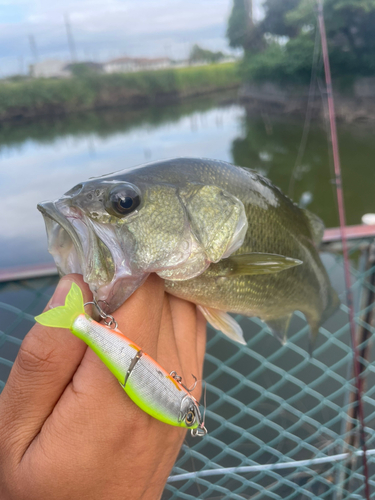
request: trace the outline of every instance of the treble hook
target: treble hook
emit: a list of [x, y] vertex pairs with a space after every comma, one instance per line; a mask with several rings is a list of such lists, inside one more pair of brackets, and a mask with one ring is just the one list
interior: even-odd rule
[[205, 381], [204, 382], [204, 410], [203, 417], [201, 425], [197, 428], [196, 429], [192, 429], [191, 432], [192, 437], [201, 437], [205, 436], [208, 432], [204, 424], [205, 424], [206, 408], [206, 399], [207, 385]]
[[191, 388], [187, 388], [182, 382], [182, 377], [178, 375], [176, 371], [171, 371], [170, 374], [183, 388], [190, 393], [194, 390], [198, 382], [197, 378], [192, 374], [192, 378], [193, 377], [195, 381], [192, 387]]
[[189, 391], [187, 392], [192, 392], [196, 387], [198, 382], [197, 378], [192, 374], [191, 374], [195, 381], [191, 388], [187, 389]]
[[176, 371], [171, 371], [170, 374], [171, 377], [172, 375], [172, 378], [182, 385], [181, 383], [182, 379], [182, 377], [178, 375]]
[[205, 436], [208, 432], [204, 425], [201, 426], [194, 429], [191, 429], [191, 436], [194, 437], [201, 437]]
[[[84, 307], [91, 304], [95, 306], [97, 309], [100, 316], [104, 321], [104, 324], [109, 327], [115, 326], [111, 329], [118, 329], [118, 324], [114, 317], [112, 315], [105, 313], [101, 307], [99, 306], [98, 302], [107, 302], [101, 300], [97, 301], [94, 297], [93, 301], [88, 302], [84, 303]], [[109, 317], [109, 321], [105, 321], [108, 319]]]

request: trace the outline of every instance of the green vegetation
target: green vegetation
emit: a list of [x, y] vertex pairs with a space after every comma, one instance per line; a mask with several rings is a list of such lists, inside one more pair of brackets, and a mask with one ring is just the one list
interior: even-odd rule
[[192, 63], [197, 62], [205, 62], [214, 63], [222, 60], [225, 56], [222, 51], [215, 52], [205, 49], [196, 44], [192, 48], [191, 53], [190, 51], [189, 59]]
[[187, 93], [201, 89], [221, 89], [233, 87], [240, 84], [240, 78], [237, 65], [236, 63], [224, 63], [220, 64], [211, 64], [206, 66], [190, 67], [180, 68], [174, 72], [176, 78], [175, 82], [177, 91], [181, 93]]
[[135, 73], [93, 74], [89, 72], [67, 79], [31, 79], [24, 81], [3, 81], [0, 85], [0, 119], [19, 117], [31, 117], [52, 114], [58, 114], [104, 107], [112, 107], [124, 105], [152, 104], [169, 97], [183, 97], [238, 86], [240, 82], [236, 64], [232, 63], [194, 67], [178, 68], [170, 70], [151, 71]]
[[246, 50], [254, 51], [261, 51], [264, 47], [265, 43], [263, 37], [261, 26], [254, 23], [252, 17], [252, 7], [251, 9], [252, 0], [233, 0], [233, 6], [231, 14], [228, 21], [227, 33], [226, 33], [229, 40], [229, 45], [234, 48], [238, 47], [242, 47]]
[[[307, 83], [310, 78], [317, 29], [316, 0], [264, 0], [265, 17], [260, 23], [254, 23], [251, 17], [250, 0], [234, 0], [232, 12], [228, 24], [227, 34], [231, 46], [242, 46], [245, 52], [242, 68], [243, 79], [259, 81], [270, 80], [274, 81]], [[346, 79], [356, 76], [369, 76], [375, 74], [375, 38], [372, 33], [375, 22], [375, 0], [324, 0], [324, 12], [332, 72], [334, 77]], [[315, 50], [320, 51], [319, 42]]]

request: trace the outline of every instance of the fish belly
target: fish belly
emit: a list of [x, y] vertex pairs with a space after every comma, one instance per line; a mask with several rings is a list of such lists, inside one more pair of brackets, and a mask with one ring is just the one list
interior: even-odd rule
[[245, 276], [236, 278], [210, 277], [200, 276], [196, 278], [182, 282], [165, 281], [165, 287], [167, 292], [196, 304], [228, 312], [260, 318], [264, 321], [280, 318], [297, 310], [301, 311], [312, 319], [318, 320], [324, 309], [324, 304], [318, 289], [311, 286], [311, 281], [300, 281], [295, 275], [294, 270], [285, 270], [278, 276]]

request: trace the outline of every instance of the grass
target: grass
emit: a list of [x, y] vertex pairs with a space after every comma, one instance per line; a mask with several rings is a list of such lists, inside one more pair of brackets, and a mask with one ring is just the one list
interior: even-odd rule
[[0, 120], [20, 116], [35, 116], [49, 114], [58, 114], [81, 110], [88, 110], [100, 107], [110, 107], [138, 102], [154, 103], [163, 96], [178, 96], [182, 97], [232, 87], [240, 84], [240, 80], [235, 63], [226, 63], [146, 72], [91, 75], [66, 79], [48, 79], [44, 78], [15, 81], [5, 81], [0, 84]]
[[226, 88], [230, 86], [239, 85], [241, 82], [238, 70], [237, 64], [233, 63], [224, 63], [222, 64], [213, 64], [205, 66], [179, 68], [176, 72], [177, 87], [180, 92], [187, 91], [194, 89], [209, 87]]

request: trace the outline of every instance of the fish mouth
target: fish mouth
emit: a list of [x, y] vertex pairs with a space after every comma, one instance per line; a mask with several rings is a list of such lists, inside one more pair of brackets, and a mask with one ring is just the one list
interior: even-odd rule
[[73, 273], [81, 274], [84, 280], [89, 286], [95, 298], [104, 302], [106, 312], [111, 313], [122, 304], [148, 276], [134, 276], [128, 264], [129, 260], [124, 253], [113, 229], [102, 224], [95, 223], [78, 208], [71, 206], [67, 203], [59, 200], [55, 202], [49, 201], [38, 203], [37, 207], [44, 217], [48, 241], [48, 249], [54, 259], [60, 276]]
[[44, 202], [37, 205], [38, 210], [42, 213], [46, 224], [47, 233], [48, 237], [52, 236], [52, 240], [48, 242], [51, 243], [51, 247], [58, 247], [66, 249], [71, 247], [73, 243], [76, 253], [73, 257], [74, 263], [76, 267], [80, 267], [80, 261], [77, 256], [83, 256], [83, 250], [81, 242], [77, 233], [73, 226], [69, 222], [60, 212], [57, 208], [54, 202]]
[[48, 249], [54, 258], [56, 264], [60, 275], [63, 276], [70, 273], [76, 273], [83, 274], [82, 267], [84, 253], [82, 243], [74, 227], [69, 221], [57, 208], [54, 202], [48, 201], [37, 204], [37, 208], [42, 214], [45, 222], [48, 240]]

